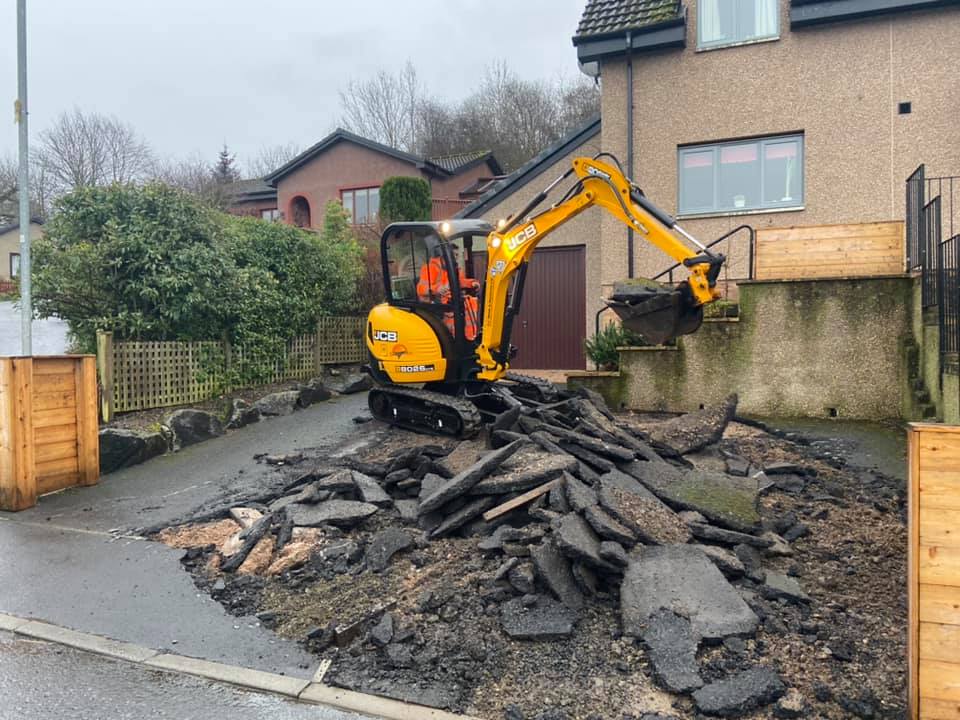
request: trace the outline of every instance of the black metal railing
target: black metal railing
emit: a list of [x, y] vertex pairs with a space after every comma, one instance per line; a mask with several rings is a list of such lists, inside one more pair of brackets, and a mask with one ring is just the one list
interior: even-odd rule
[[938, 288], [939, 249], [941, 244], [942, 231], [941, 222], [941, 196], [936, 196], [923, 207], [921, 263], [920, 267], [922, 284], [922, 305], [924, 309], [937, 305], [940, 299]]
[[[706, 249], [711, 249], [723, 242], [727, 242], [726, 253], [727, 261], [723, 266], [722, 277], [723, 281], [736, 280], [748, 280], [753, 278], [755, 242], [755, 231], [752, 226], [744, 224], [733, 229], [706, 245]], [[730, 243], [733, 236], [742, 231], [747, 231], [749, 240], [748, 249], [748, 258], [746, 274], [730, 276]], [[662, 281], [666, 277], [666, 282], [675, 283], [674, 272], [684, 267], [682, 263], [676, 263], [652, 278], [656, 281]]]
[[960, 350], [960, 235], [955, 235], [938, 244], [938, 307], [941, 365], [941, 369], [951, 360], [955, 361]]
[[924, 237], [924, 215], [923, 211], [926, 186], [924, 181], [925, 165], [920, 165], [906, 181], [906, 201], [905, 210], [906, 232], [906, 271], [910, 272], [923, 266], [925, 250]]

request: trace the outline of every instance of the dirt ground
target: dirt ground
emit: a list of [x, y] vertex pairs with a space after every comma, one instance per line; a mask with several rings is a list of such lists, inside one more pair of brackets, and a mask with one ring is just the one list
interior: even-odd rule
[[[674, 696], [657, 687], [641, 642], [621, 635], [616, 589], [603, 588], [590, 600], [570, 638], [540, 642], [512, 640], [501, 629], [498, 603], [488, 581], [506, 559], [477, 549], [481, 537], [455, 537], [429, 541], [418, 533], [413, 546], [396, 556], [385, 572], [372, 572], [362, 562], [364, 548], [378, 530], [399, 524], [393, 512], [379, 512], [353, 531], [323, 530], [309, 563], [275, 577], [259, 574], [222, 575], [211, 558], [229, 528], [221, 524], [170, 531], [161, 539], [178, 547], [192, 547], [183, 562], [199, 586], [237, 615], [254, 615], [280, 635], [297, 640], [332, 663], [325, 683], [450, 708], [483, 718], [616, 719], [658, 712], [679, 718], [700, 718], [688, 697]], [[809, 472], [807, 486], [800, 492], [771, 489], [760, 497], [763, 525], [776, 531], [799, 523], [807, 527], [792, 543], [792, 556], [764, 558], [764, 568], [794, 577], [811, 598], [809, 605], [760, 598], [756, 584], [745, 578], [735, 583], [762, 622], [754, 638], [701, 648], [698, 657], [706, 683], [761, 664], [776, 669], [787, 686], [797, 689], [808, 707], [804, 718], [903, 718], [905, 704], [906, 550], [903, 482], [876, 470], [842, 465], [796, 436], [789, 440], [747, 425], [732, 422], [719, 445], [687, 457], [703, 469], [723, 469], [719, 448], [734, 451], [758, 467], [776, 462], [797, 463]], [[360, 458], [381, 459], [402, 448], [438, 440], [391, 429], [382, 444], [362, 452]], [[453, 471], [471, 464], [485, 447], [480, 441], [461, 444], [447, 459]], [[394, 642], [383, 648], [373, 641], [369, 631], [386, 608], [394, 622]], [[331, 630], [367, 618], [355, 638], [340, 644], [325, 642]], [[773, 718], [773, 704], [742, 717]], [[655, 421], [652, 417], [630, 417], [637, 425]], [[303, 468], [277, 468], [292, 475]]]

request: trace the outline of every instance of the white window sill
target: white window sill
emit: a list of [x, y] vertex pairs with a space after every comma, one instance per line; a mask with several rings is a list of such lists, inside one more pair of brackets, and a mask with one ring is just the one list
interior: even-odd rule
[[790, 207], [766, 208], [746, 210], [722, 211], [713, 211], [701, 213], [679, 214], [675, 218], [681, 220], [720, 217], [729, 217], [755, 215], [804, 211], [806, 206], [788, 206]]
[[780, 35], [721, 44], [704, 46], [698, 46], [694, 52], [706, 52], [723, 49], [773, 42], [777, 41], [781, 39]]

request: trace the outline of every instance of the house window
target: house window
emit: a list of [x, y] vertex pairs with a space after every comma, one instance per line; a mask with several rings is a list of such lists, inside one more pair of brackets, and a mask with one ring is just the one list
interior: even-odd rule
[[351, 216], [353, 224], [359, 225], [372, 224], [376, 222], [379, 210], [379, 188], [375, 187], [341, 191], [341, 199], [343, 207]]
[[712, 48], [778, 37], [779, 33], [778, 0], [700, 0], [698, 4], [698, 48]]
[[265, 220], [269, 222], [276, 222], [280, 220], [280, 211], [276, 208], [271, 209], [261, 209], [260, 214], [261, 219]]
[[20, 275], [20, 253], [9, 253], [9, 276], [12, 280]]
[[684, 147], [679, 149], [679, 214], [735, 213], [741, 211], [799, 207], [803, 205], [803, 135], [791, 135], [753, 140]]

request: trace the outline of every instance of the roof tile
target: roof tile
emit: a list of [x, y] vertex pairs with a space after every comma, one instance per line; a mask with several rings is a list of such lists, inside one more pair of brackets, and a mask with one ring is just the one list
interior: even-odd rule
[[656, 24], [679, 17], [681, 10], [680, 0], [588, 0], [577, 30], [575, 38], [616, 33]]

